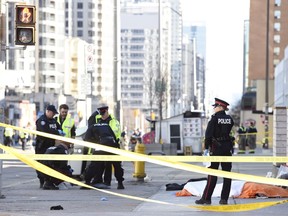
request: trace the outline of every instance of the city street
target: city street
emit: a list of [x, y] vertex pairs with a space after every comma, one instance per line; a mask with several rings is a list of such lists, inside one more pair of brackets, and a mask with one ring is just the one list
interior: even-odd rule
[[[2, 186], [2, 194], [6, 197], [0, 200], [0, 216], [6, 216], [39, 215], [43, 216], [48, 215], [110, 215], [161, 215], [223, 215], [259, 215], [266, 216], [274, 214], [284, 214], [288, 209], [288, 205], [284, 204], [258, 210], [238, 213], [221, 213], [201, 211], [194, 208], [189, 208], [172, 205], [160, 204], [145, 202], [138, 200], [133, 200], [93, 190], [80, 190], [78, 185], [66, 190], [52, 191], [39, 189], [39, 185], [35, 171], [19, 161], [3, 161]], [[133, 178], [134, 169], [132, 162], [124, 162], [123, 166], [125, 170], [125, 190], [116, 190], [117, 183], [113, 179], [110, 192], [118, 193], [156, 200], [174, 204], [193, 205], [197, 197], [175, 197], [175, 191], [166, 191], [165, 185], [169, 183], [175, 183], [182, 184], [191, 178], [207, 177], [200, 174], [165, 167], [161, 167], [155, 164], [145, 163], [145, 171], [148, 176], [145, 182], [140, 182]], [[265, 176], [267, 172], [273, 170], [272, 164], [268, 163], [233, 163], [233, 171], [239, 173], [251, 174], [261, 176]], [[285, 200], [283, 199], [235, 199], [229, 198], [229, 204], [235, 204]], [[50, 207], [59, 205], [63, 206], [63, 210], [50, 210]], [[218, 206], [219, 198], [213, 198], [212, 203]], [[194, 165], [203, 165], [199, 163]]]

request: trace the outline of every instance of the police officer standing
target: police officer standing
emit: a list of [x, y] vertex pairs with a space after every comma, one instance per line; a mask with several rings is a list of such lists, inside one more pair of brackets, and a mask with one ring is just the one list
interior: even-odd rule
[[254, 122], [250, 122], [250, 125], [247, 130], [247, 141], [249, 148], [249, 154], [253, 154], [255, 153], [256, 145], [256, 138], [257, 130], [255, 126]]
[[[84, 140], [104, 145], [111, 147], [120, 148], [119, 141], [121, 134], [120, 125], [113, 115], [108, 113], [108, 105], [102, 104], [98, 109], [100, 114], [96, 116], [96, 123], [89, 127], [86, 133]], [[122, 167], [121, 162], [117, 161], [109, 162], [111, 161], [92, 161], [88, 167], [85, 174], [85, 183], [90, 184], [91, 179], [94, 178], [91, 184], [97, 188], [108, 189], [111, 184], [111, 176], [112, 174], [111, 165], [113, 165], [115, 173], [115, 177], [118, 182], [118, 186], [117, 189], [124, 189], [123, 183], [124, 179], [123, 177], [124, 171]], [[96, 155], [112, 155], [112, 153], [97, 150], [93, 152]], [[103, 174], [105, 170], [104, 182], [103, 179]]]
[[239, 127], [237, 131], [238, 133], [238, 154], [245, 154], [246, 152], [246, 142], [247, 144], [246, 134], [247, 130], [246, 129], [243, 125], [242, 123], [240, 127]]
[[[53, 118], [55, 114], [59, 114], [58, 113], [54, 105], [48, 105], [46, 109], [45, 114], [41, 115], [36, 121], [36, 130], [38, 131], [56, 135], [63, 135], [63, 133], [61, 129], [61, 127], [54, 118]], [[55, 139], [53, 139], [37, 135], [36, 139], [35, 150], [35, 154], [44, 154], [48, 148], [55, 145]], [[37, 176], [39, 178], [40, 184], [40, 188], [43, 188], [44, 180], [44, 174], [36, 170]]]
[[[233, 144], [229, 135], [232, 128], [234, 124], [234, 122], [230, 115], [227, 115], [225, 111], [230, 110], [226, 107], [230, 104], [226, 102], [215, 97], [214, 112], [208, 124], [205, 135], [205, 149], [204, 154], [207, 154], [210, 148], [210, 154], [214, 156], [232, 156], [231, 152], [233, 147]], [[200, 205], [207, 204], [211, 204], [211, 197], [217, 182], [217, 176], [208, 175], [207, 183], [202, 195], [201, 199], [195, 201], [195, 203]], [[224, 178], [220, 201], [219, 204], [223, 205], [227, 204], [231, 187], [231, 179]], [[211, 162], [211, 166], [208, 168], [214, 169], [218, 169], [220, 164], [221, 163], [222, 170], [231, 172], [232, 166], [231, 162]]]

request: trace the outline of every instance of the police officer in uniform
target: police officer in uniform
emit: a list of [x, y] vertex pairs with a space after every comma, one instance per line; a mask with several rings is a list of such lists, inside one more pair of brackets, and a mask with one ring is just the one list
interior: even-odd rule
[[[231, 152], [233, 147], [233, 144], [229, 135], [232, 128], [234, 124], [233, 120], [230, 115], [227, 115], [225, 111], [229, 111], [228, 110], [227, 106], [230, 105], [226, 102], [215, 97], [214, 112], [208, 124], [205, 135], [205, 149], [204, 154], [207, 154], [210, 148], [210, 154], [214, 156], [232, 156]], [[211, 204], [211, 197], [217, 182], [217, 176], [208, 175], [207, 183], [202, 195], [201, 199], [195, 201], [195, 203], [200, 205], [207, 204]], [[219, 204], [223, 205], [227, 204], [231, 187], [231, 179], [224, 178], [220, 201]], [[220, 164], [221, 163], [222, 170], [231, 172], [232, 166], [231, 162], [211, 162], [211, 166], [208, 168], [214, 169], [218, 169]]]
[[247, 141], [246, 136], [246, 131], [247, 133], [246, 127], [242, 126], [244, 125], [242, 123], [241, 125], [238, 129], [238, 131], [237, 129], [239, 139], [238, 144], [239, 145], [238, 150], [238, 154], [245, 154], [246, 152], [246, 145]]
[[253, 154], [255, 153], [256, 145], [256, 138], [257, 130], [255, 126], [254, 122], [250, 122], [250, 125], [247, 130], [247, 141], [249, 148], [249, 154]]
[[[119, 141], [121, 134], [120, 125], [113, 115], [108, 113], [108, 105], [101, 105], [98, 109], [100, 114], [96, 116], [96, 123], [90, 126], [86, 132], [84, 140], [116, 148], [120, 148]], [[115, 173], [115, 177], [118, 182], [118, 186], [117, 189], [124, 189], [123, 183], [124, 179], [123, 177], [124, 171], [122, 167], [121, 162], [117, 161], [110, 162], [100, 161], [92, 161], [88, 167], [85, 174], [85, 182], [94, 186], [98, 188], [108, 189], [111, 184], [111, 178], [112, 172], [111, 165], [113, 165]], [[95, 150], [93, 154], [104, 155], [108, 155], [112, 153], [100, 151]], [[103, 180], [103, 174], [105, 170], [104, 181]], [[93, 177], [93, 182], [91, 183], [90, 182]]]
[[[58, 113], [54, 105], [48, 105], [46, 109], [45, 113], [36, 120], [36, 130], [38, 131], [56, 135], [62, 135], [63, 133], [61, 129], [61, 127], [54, 118], [53, 118], [55, 114], [59, 114]], [[36, 139], [35, 150], [35, 154], [44, 154], [48, 148], [55, 145], [55, 140], [53, 139], [37, 135]], [[36, 170], [37, 176], [39, 178], [40, 184], [40, 188], [43, 188], [44, 180], [44, 174]]]
[[[72, 177], [72, 173], [73, 171], [70, 165], [68, 165], [68, 161], [61, 161], [55, 160], [57, 161], [50, 160], [46, 160], [48, 161], [43, 161], [43, 164], [69, 177]], [[51, 176], [44, 174], [44, 179], [45, 181], [43, 187], [44, 190], [51, 190], [68, 189], [68, 188], [64, 181], [60, 179], [55, 178]], [[70, 147], [70, 143], [69, 143], [62, 141], [57, 140], [55, 144], [55, 146], [50, 147], [46, 150], [45, 154], [68, 154], [68, 151]]]

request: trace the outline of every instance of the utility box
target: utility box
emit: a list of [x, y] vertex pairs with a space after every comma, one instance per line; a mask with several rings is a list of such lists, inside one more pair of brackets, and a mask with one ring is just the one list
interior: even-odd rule
[[186, 152], [190, 155], [194, 154], [198, 155], [202, 154], [202, 145], [204, 137], [204, 131], [206, 127], [207, 121], [204, 111], [193, 111], [186, 111], [185, 113], [165, 119], [156, 122], [155, 127], [155, 141], [157, 142], [161, 139], [163, 143], [177, 143], [177, 154], [186, 154]]

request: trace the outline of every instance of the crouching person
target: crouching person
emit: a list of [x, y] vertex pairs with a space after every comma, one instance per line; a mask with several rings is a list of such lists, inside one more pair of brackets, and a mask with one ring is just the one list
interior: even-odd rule
[[[44, 174], [44, 182], [43, 189], [46, 190], [59, 190], [68, 189], [71, 184], [67, 183], [60, 179], [55, 178], [51, 176]], [[69, 177], [72, 177], [72, 173], [73, 171], [67, 161], [58, 160], [54, 161], [52, 160], [48, 160], [43, 162], [43, 164], [65, 175]], [[70, 143], [68, 143], [61, 141], [56, 140], [55, 146], [50, 147], [46, 150], [45, 154], [68, 154], [68, 150], [70, 147]]]

